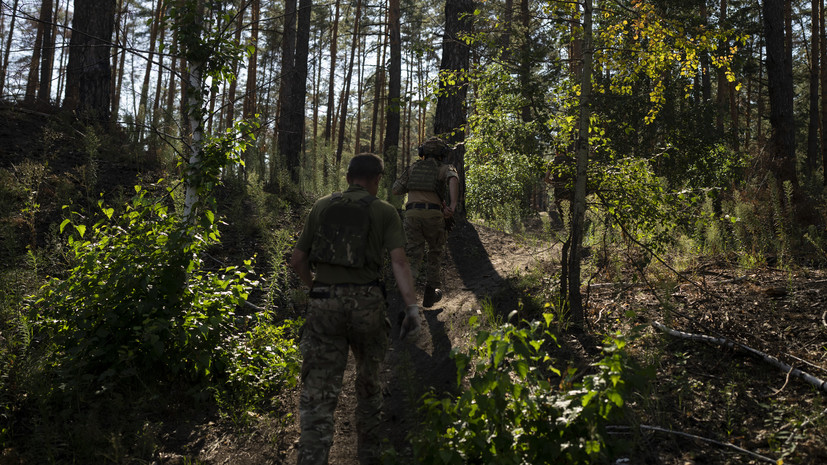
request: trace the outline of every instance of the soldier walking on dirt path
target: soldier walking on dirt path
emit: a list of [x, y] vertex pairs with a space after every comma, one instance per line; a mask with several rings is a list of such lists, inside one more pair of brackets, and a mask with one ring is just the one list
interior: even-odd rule
[[410, 269], [404, 250], [403, 228], [396, 209], [390, 204], [375, 197], [384, 169], [383, 160], [374, 154], [359, 154], [351, 160], [347, 173], [348, 190], [343, 193], [336, 193], [318, 200], [311, 209], [289, 262], [304, 284], [310, 288], [307, 314], [300, 341], [302, 356], [302, 389], [299, 404], [301, 433], [298, 452], [298, 465], [327, 465], [334, 432], [334, 414], [342, 385], [349, 349], [353, 351], [357, 366], [356, 391], [357, 399], [356, 416], [359, 462], [363, 465], [380, 463], [382, 393], [378, 371], [389, 345], [390, 323], [387, 318], [385, 289], [381, 280], [384, 249], [389, 251], [392, 271], [405, 305], [400, 338], [415, 336], [420, 328], [420, 314]]
[[442, 162], [451, 151], [447, 144], [439, 138], [434, 137], [428, 140], [419, 147], [420, 160], [411, 165], [393, 184], [392, 192], [397, 195], [408, 194], [404, 223], [406, 239], [406, 252], [410, 261], [415, 283], [423, 266], [423, 256], [428, 252], [425, 265], [426, 281], [423, 302], [423, 307], [430, 307], [442, 299], [441, 258], [445, 248], [449, 226], [452, 222], [458, 199], [458, 175], [454, 166]]

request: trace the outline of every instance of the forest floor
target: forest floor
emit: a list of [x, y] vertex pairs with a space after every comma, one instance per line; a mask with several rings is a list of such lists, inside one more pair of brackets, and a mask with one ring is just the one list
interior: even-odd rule
[[[744, 271], [724, 262], [699, 262], [681, 277], [667, 273], [651, 286], [621, 279], [593, 285], [586, 296], [589, 327], [583, 336], [562, 336], [558, 356], [570, 366], [584, 369], [597, 360], [602, 336], [638, 326], [644, 331], [628, 348], [637, 361], [653, 367], [656, 374], [646, 389], [629, 401], [635, 416], [629, 424], [643, 426], [623, 464], [742, 464], [784, 458], [784, 463], [811, 464], [827, 463], [826, 393], [744, 351], [725, 346], [669, 336], [649, 325], [657, 320], [679, 330], [722, 337], [765, 352], [819, 378], [827, 379], [827, 274], [824, 270], [759, 268]], [[520, 308], [527, 274], [535, 273], [535, 285], [547, 285], [559, 259], [559, 243], [533, 235], [512, 235], [480, 225], [461, 223], [450, 235], [444, 269], [446, 296], [425, 314], [423, 330], [414, 345], [394, 337], [384, 365], [385, 423], [389, 443], [403, 463], [414, 463], [407, 435], [420, 427], [416, 403], [424, 392], [449, 393], [456, 391], [456, 370], [449, 352], [465, 347], [473, 337], [468, 318], [474, 315], [497, 320]], [[183, 456], [196, 457], [200, 464], [294, 464], [298, 435], [297, 392], [293, 391], [281, 402], [286, 411], [260, 417], [241, 433], [225, 422], [183, 425], [170, 439], [159, 463], [186, 463]], [[336, 429], [330, 464], [356, 465], [354, 366], [351, 356], [336, 416]], [[392, 293], [389, 317], [393, 323], [401, 304]], [[483, 314], [484, 301], [490, 301], [496, 314]], [[693, 435], [699, 438], [652, 430], [650, 426]], [[764, 459], [733, 449], [732, 445], [761, 455]]]

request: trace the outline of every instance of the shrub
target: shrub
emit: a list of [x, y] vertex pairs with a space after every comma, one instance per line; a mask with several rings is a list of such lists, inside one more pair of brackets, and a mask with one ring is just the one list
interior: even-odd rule
[[65, 220], [61, 225], [61, 232], [71, 223], [76, 233], [69, 238], [71, 267], [64, 279], [51, 277], [30, 309], [32, 319], [38, 322], [39, 335], [50, 342], [51, 364], [69, 388], [111, 387], [126, 379], [186, 380], [192, 382], [222, 380], [232, 363], [231, 354], [222, 343], [238, 330], [237, 308], [247, 297], [254, 284], [251, 261], [240, 267], [230, 266], [214, 272], [205, 270], [199, 253], [219, 239], [212, 213], [205, 214], [201, 225], [185, 225], [161, 203], [136, 186], [137, 195], [121, 215], [99, 202], [101, 219], [88, 227], [80, 221]]
[[[625, 340], [619, 336], [607, 339], [602, 359], [594, 365], [595, 372], [584, 376], [582, 382], [573, 382], [576, 374], [574, 368], [563, 374], [552, 365], [552, 359], [547, 353], [556, 346], [556, 338], [549, 329], [553, 316], [544, 313], [544, 322], [534, 321], [523, 327], [506, 324], [493, 332], [479, 331], [470, 353], [458, 353], [454, 355], [459, 371], [459, 379], [470, 365], [473, 369], [467, 388], [459, 397], [439, 399], [431, 393], [424, 398], [425, 425], [414, 439], [414, 450], [419, 463], [442, 464], [464, 464], [468, 463], [505, 464], [588, 463], [607, 459], [612, 445], [606, 433], [606, 424], [623, 416], [625, 400], [638, 381], [638, 375], [624, 351]], [[558, 387], [549, 380], [554, 376], [564, 376]]]

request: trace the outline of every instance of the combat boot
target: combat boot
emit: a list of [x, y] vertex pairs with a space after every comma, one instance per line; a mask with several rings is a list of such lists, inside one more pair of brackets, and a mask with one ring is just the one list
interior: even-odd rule
[[431, 307], [442, 299], [443, 294], [441, 289], [435, 288], [429, 285], [426, 285], [423, 300], [423, 307]]

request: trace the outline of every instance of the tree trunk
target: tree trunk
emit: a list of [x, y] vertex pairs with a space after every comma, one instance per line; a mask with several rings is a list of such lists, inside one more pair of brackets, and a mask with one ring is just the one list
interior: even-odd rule
[[51, 0], [43, 0], [41, 10], [41, 16], [43, 32], [40, 72], [40, 80], [38, 88], [38, 101], [45, 103], [49, 103], [51, 99], [51, 83], [53, 72], [53, 65], [55, 53], [55, 25], [53, 21], [53, 14], [54, 2]]
[[0, 67], [0, 97], [4, 95], [5, 84], [10, 56], [10, 50], [13, 39], [15, 27], [15, 21], [17, 16], [18, 0], [14, 0], [12, 6], [12, 12], [10, 22], [8, 37], [5, 46], [2, 64]]
[[763, 9], [767, 56], [766, 61], [770, 110], [770, 121], [772, 132], [769, 143], [769, 167], [779, 182], [790, 181], [797, 187], [795, 164], [795, 134], [793, 108], [793, 87], [791, 65], [788, 61], [785, 36], [785, 0], [764, 0]]
[[[728, 80], [726, 76], [726, 69], [722, 67], [717, 67], [717, 84], [716, 107], [716, 129], [718, 134], [722, 136], [725, 134], [725, 126], [724, 121], [728, 110], [729, 94], [730, 89]], [[719, 14], [719, 27], [723, 28], [727, 28], [727, 0], [721, 0]], [[729, 46], [727, 42], [722, 40], [719, 45], [719, 49], [723, 50], [727, 50]]]
[[585, 327], [585, 319], [580, 290], [581, 283], [580, 274], [582, 241], [584, 232], [584, 221], [586, 206], [586, 196], [587, 174], [589, 147], [589, 132], [591, 108], [592, 40], [592, 0], [585, 0], [583, 4], [583, 63], [581, 73], [581, 89], [579, 103], [579, 124], [576, 148], [576, 175], [573, 201], [572, 205], [568, 275], [568, 302], [572, 326], [575, 331], [582, 331]]
[[64, 109], [76, 111], [85, 120], [109, 121], [110, 112], [110, 87], [111, 68], [109, 60], [110, 45], [114, 24], [115, 0], [75, 0], [75, 13], [72, 23], [73, 32], [70, 43], [69, 59], [67, 67], [66, 96], [63, 103]]
[[144, 77], [141, 89], [137, 119], [137, 128], [138, 140], [144, 141], [144, 130], [146, 119], [150, 81], [152, 73], [152, 67], [155, 55], [155, 48], [159, 26], [161, 21], [161, 13], [163, 10], [163, 0], [156, 0], [158, 4], [153, 4], [153, 15], [150, 24], [150, 31], [148, 57], [144, 74]]
[[[229, 85], [226, 107], [226, 116], [224, 119], [224, 125], [223, 129], [233, 126], [235, 115], [235, 107], [238, 79], [234, 79], [229, 82]], [[236, 44], [240, 44], [241, 38], [242, 26], [244, 18], [244, 10], [242, 9], [238, 14], [234, 39]], [[234, 74], [238, 75], [239, 64], [238, 59], [234, 59], [232, 65]]]
[[294, 183], [298, 184], [300, 180], [301, 152], [304, 134], [304, 114], [306, 98], [307, 76], [307, 60], [309, 48], [309, 35], [311, 12], [311, 0], [300, 0], [298, 12], [294, 1], [289, 2], [285, 11], [285, 35], [283, 48], [282, 91], [280, 97], [281, 109], [278, 120], [278, 149], [281, 156], [285, 158], [286, 166]]
[[[58, 80], [57, 85], [55, 105], [60, 106], [63, 93], [65, 71], [66, 47], [62, 46], [60, 48], [60, 55], [58, 61]], [[62, 31], [62, 43], [65, 43], [66, 31], [68, 31], [68, 23], [69, 19], [68, 8], [68, 2], [65, 8], [65, 12], [61, 29]]]
[[825, 25], [825, 1], [820, 0], [820, 18], [819, 22], [820, 34], [820, 58], [821, 66], [820, 70], [821, 88], [821, 153], [823, 181], [824, 185], [827, 185], [827, 29]]
[[810, 173], [816, 172], [819, 156], [819, 83], [820, 65], [819, 14], [819, 5], [821, 0], [812, 0], [811, 5], [811, 42], [810, 65], [809, 100], [809, 118], [807, 148], [807, 164]]
[[356, 91], [357, 95], [356, 112], [356, 118], [354, 136], [354, 155], [361, 153], [361, 124], [362, 114], [361, 112], [364, 92], [362, 83], [364, 78], [364, 58], [363, 60], [365, 41], [363, 40], [357, 40], [357, 82]]
[[36, 34], [27, 82], [24, 99], [24, 103], [29, 104], [33, 104], [38, 96], [38, 88], [40, 81], [40, 68], [41, 64], [45, 32], [49, 27], [45, 21], [51, 16], [51, 0], [42, 0], [40, 10], [39, 19], [36, 23]]
[[255, 49], [250, 55], [248, 62], [247, 78], [243, 108], [243, 115], [244, 119], [253, 117], [256, 113], [257, 97], [257, 63], [260, 9], [260, 0], [252, 0], [251, 7], [251, 34], [250, 43]]
[[[446, 26], [443, 41], [443, 49], [437, 102], [434, 119], [434, 133], [444, 138], [453, 148], [452, 161], [459, 173], [460, 197], [457, 208], [461, 214], [465, 212], [464, 194], [465, 190], [464, 144], [467, 119], [466, 97], [468, 83], [459, 75], [453, 76], [453, 74], [469, 68], [470, 51], [461, 36], [472, 33], [474, 5], [473, 0], [446, 0], [445, 9]], [[450, 84], [448, 79], [453, 77], [457, 84]]]
[[400, 97], [401, 89], [401, 45], [400, 4], [399, 0], [389, 0], [388, 20], [390, 53], [390, 59], [388, 77], [388, 91], [386, 125], [386, 134], [383, 149], [383, 156], [385, 161], [387, 196], [387, 200], [401, 209], [401, 197], [393, 195], [391, 187], [397, 176], [397, 164], [399, 149], [399, 139], [401, 112], [401, 101]]
[[338, 28], [340, 15], [340, 0], [335, 0], [335, 12], [331, 35], [330, 56], [330, 68], [328, 86], [327, 112], [323, 137], [327, 146], [331, 146], [333, 130], [335, 124], [334, 118], [335, 112], [335, 72], [337, 57]]
[[339, 125], [339, 131], [335, 158], [337, 167], [340, 165], [344, 147], [345, 131], [347, 119], [347, 112], [353, 68], [355, 60], [356, 45], [358, 41], [359, 32], [359, 28], [361, 20], [361, 10], [362, 4], [361, 0], [356, 0], [356, 9], [351, 46], [351, 53], [346, 72], [340, 103], [341, 111]]
[[[377, 129], [379, 118], [379, 113], [381, 94], [384, 87], [385, 77], [383, 63], [381, 62], [382, 54], [377, 50], [376, 57], [376, 71], [374, 75], [374, 93], [372, 111], [371, 133], [370, 150], [371, 153], [376, 153], [376, 143]], [[382, 43], [383, 32], [386, 34], [389, 33], [386, 25], [384, 32], [380, 31], [380, 35], [377, 39], [377, 43]], [[386, 19], [385, 23], [387, 24], [387, 12], [384, 19]]]

